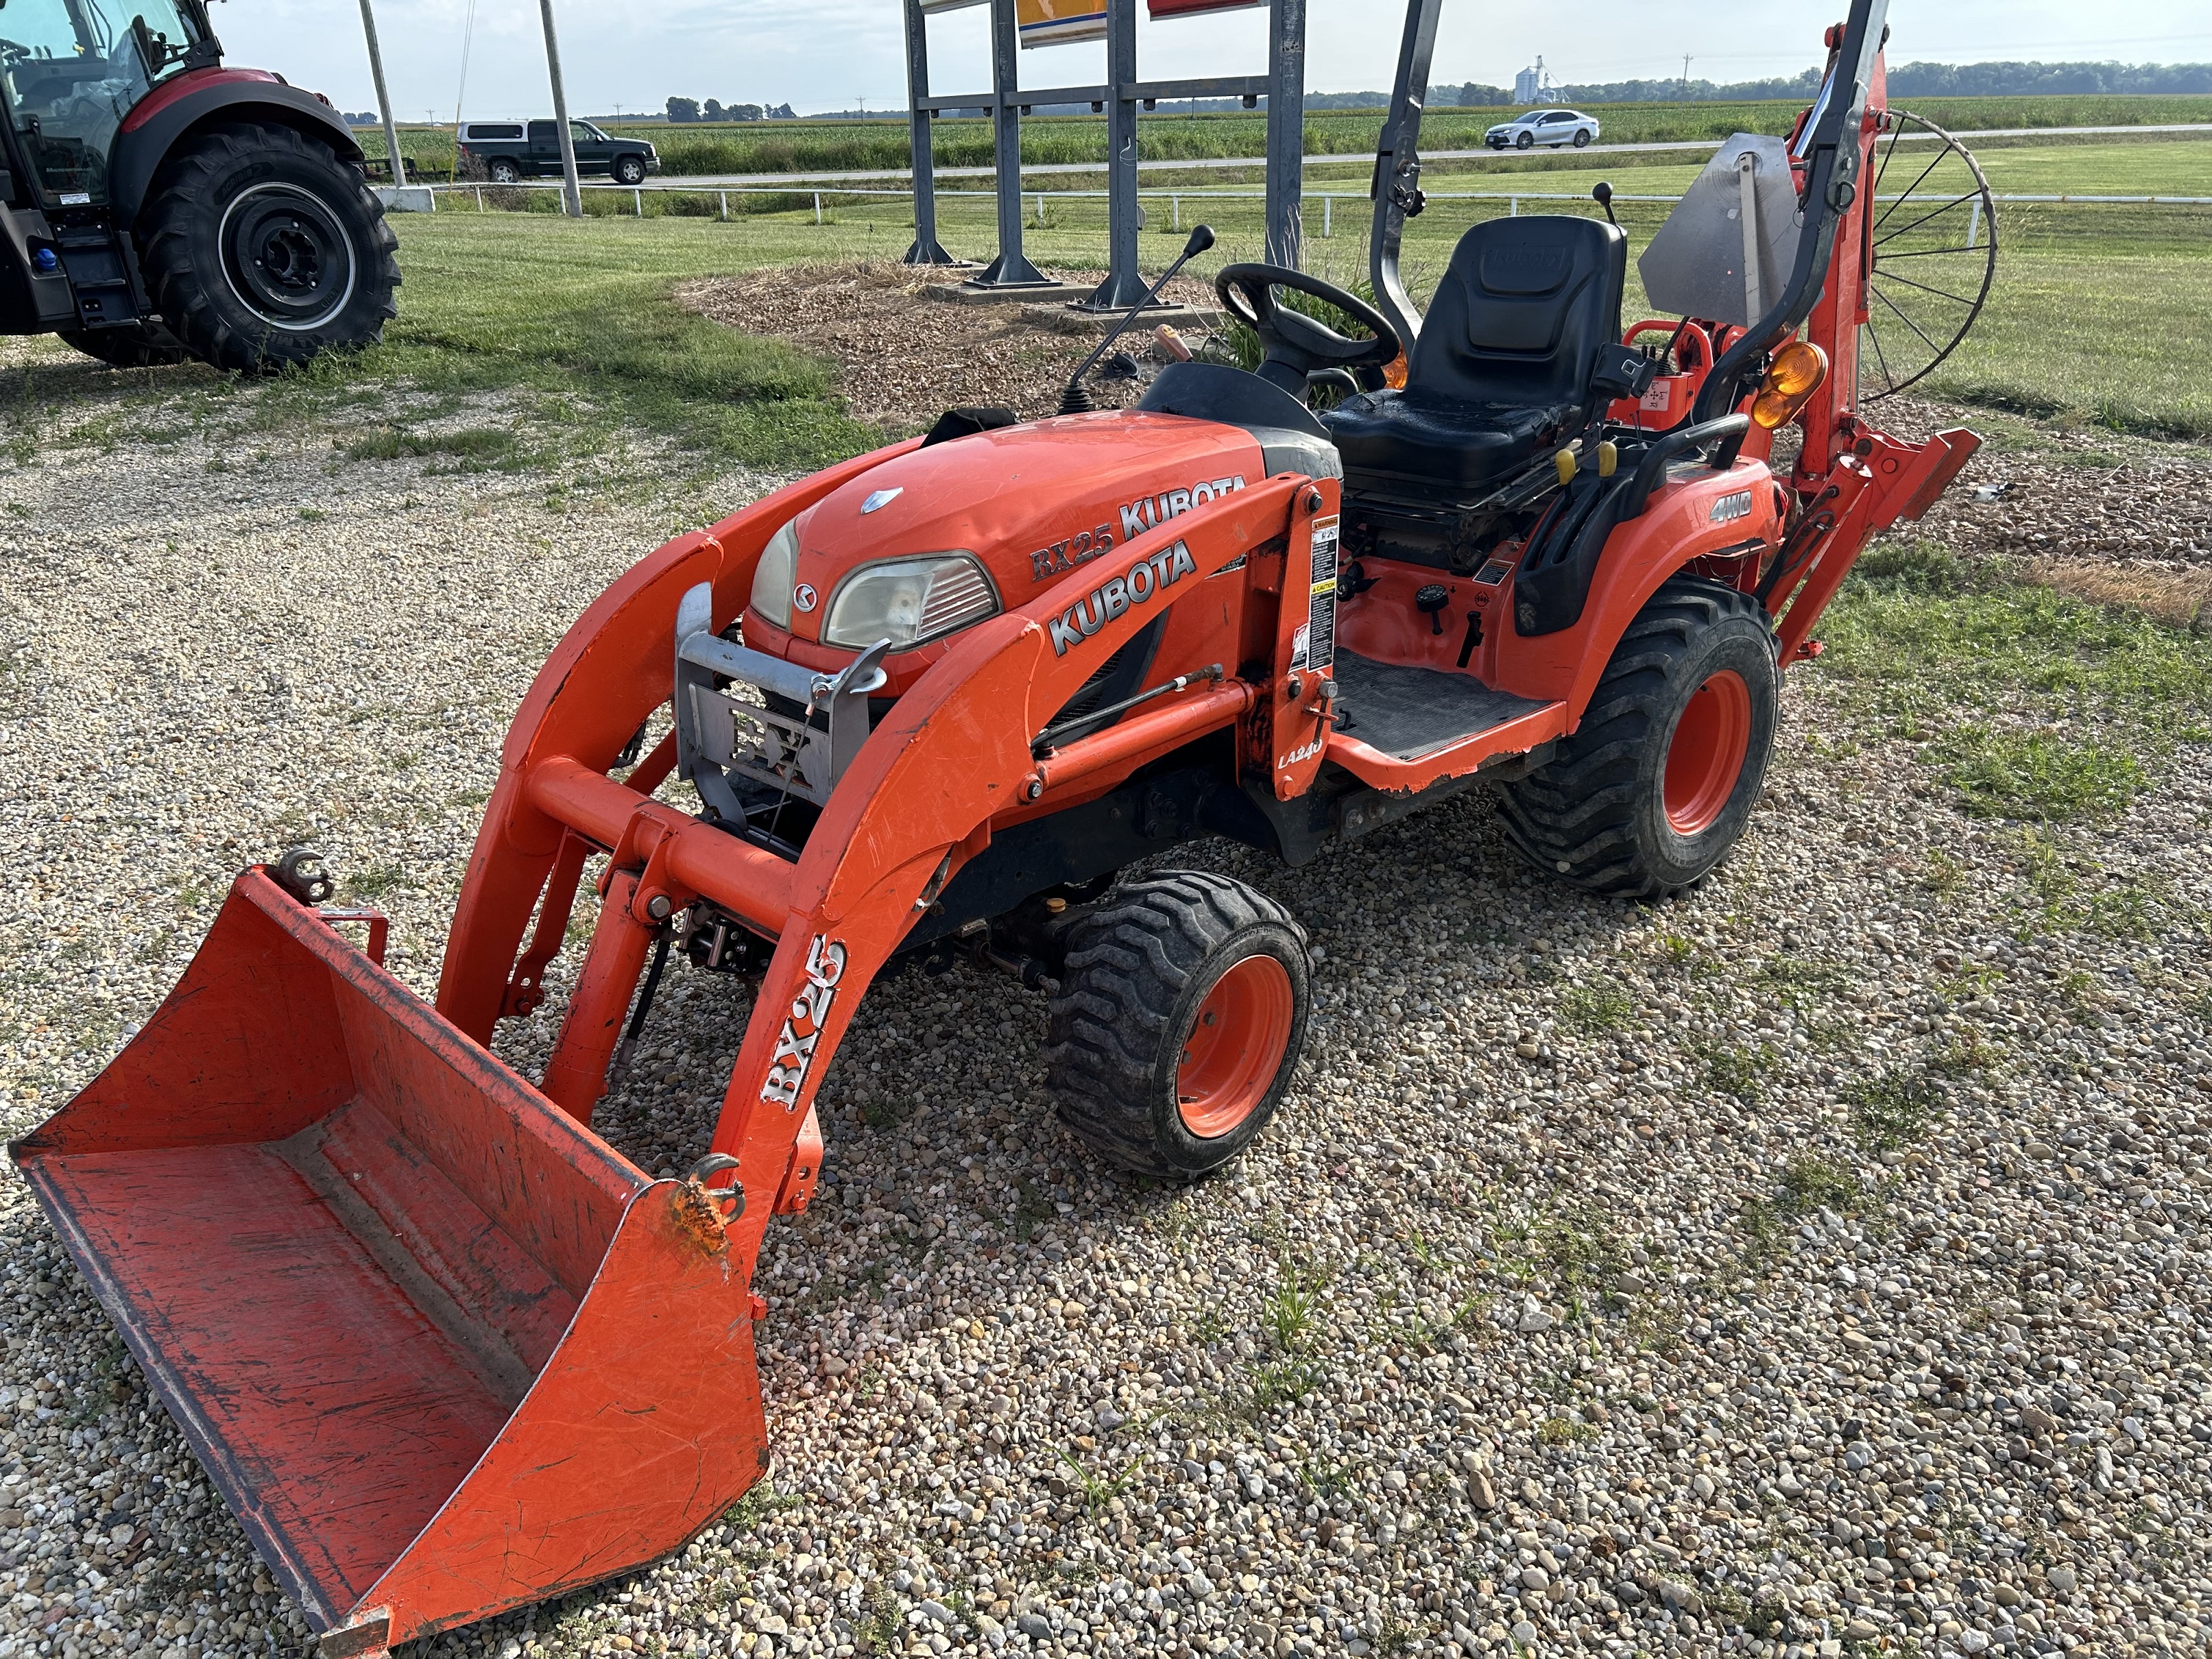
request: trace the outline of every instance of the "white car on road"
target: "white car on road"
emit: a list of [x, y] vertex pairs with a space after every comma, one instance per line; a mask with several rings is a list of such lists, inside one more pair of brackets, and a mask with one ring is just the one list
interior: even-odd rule
[[1486, 145], [1493, 149], [1529, 149], [1538, 146], [1585, 148], [1600, 136], [1600, 122], [1594, 117], [1570, 109], [1534, 110], [1511, 122], [1490, 128], [1484, 136]]

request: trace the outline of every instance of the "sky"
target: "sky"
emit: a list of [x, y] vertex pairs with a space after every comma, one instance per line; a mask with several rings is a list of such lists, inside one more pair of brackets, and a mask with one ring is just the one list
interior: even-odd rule
[[[572, 112], [599, 114], [659, 111], [669, 94], [793, 106], [799, 110], [902, 107], [905, 96], [899, 0], [554, 0]], [[1760, 0], [1722, 9], [1707, 0], [1583, 0], [1571, 7], [1447, 0], [1431, 82], [1506, 85], [1540, 52], [1553, 80], [1566, 83], [1680, 75], [1687, 49], [1691, 76], [1725, 82], [1796, 72], [1818, 62], [1821, 30], [1846, 9], [1842, 0]], [[2201, 0], [2131, 0], [2125, 5], [2087, 6], [2068, 0], [1894, 0], [1892, 61], [2095, 60], [2212, 61], [2212, 13]], [[525, 116], [550, 112], [538, 6], [531, 0], [374, 0], [396, 116], [407, 120], [472, 116]], [[270, 69], [349, 109], [372, 109], [374, 100], [356, 4], [345, 0], [225, 0], [214, 12], [229, 63]], [[1317, 92], [1389, 88], [1403, 12], [1384, 0], [1310, 0], [1308, 86]], [[1264, 72], [1265, 10], [1153, 23], [1139, 14], [1139, 63], [1144, 79]], [[988, 87], [988, 9], [975, 7], [930, 21], [933, 90], [941, 95]], [[1025, 88], [1103, 81], [1103, 43], [1024, 50], [1020, 71]]]

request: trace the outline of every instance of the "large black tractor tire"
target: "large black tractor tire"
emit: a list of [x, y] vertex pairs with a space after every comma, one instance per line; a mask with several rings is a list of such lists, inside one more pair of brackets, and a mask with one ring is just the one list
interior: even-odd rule
[[1240, 882], [1213, 873], [1176, 871], [1128, 882], [1072, 932], [1061, 988], [1050, 1005], [1048, 1077], [1062, 1121], [1094, 1151], [1129, 1170], [1175, 1181], [1194, 1181], [1232, 1160], [1261, 1132], [1278, 1108], [1304, 1050], [1310, 1000], [1307, 937], [1284, 907]]
[[116, 368], [167, 367], [183, 362], [191, 355], [179, 342], [157, 324], [127, 327], [61, 331], [58, 336], [64, 342], [98, 361]]
[[1741, 836], [1763, 785], [1776, 730], [1779, 684], [1773, 635], [1756, 599], [1707, 580], [1678, 577], [1662, 586], [1627, 629], [1595, 692], [1581, 725], [1544, 765], [1501, 788], [1500, 809], [1507, 839], [1532, 865], [1589, 891], [1622, 897], [1657, 897], [1688, 888], [1712, 871]]
[[286, 126], [239, 124], [215, 127], [185, 145], [168, 160], [139, 217], [141, 264], [161, 319], [193, 354], [220, 369], [244, 372], [270, 371], [307, 363], [325, 351], [362, 346], [380, 339], [384, 321], [396, 313], [397, 240], [384, 220], [382, 205], [358, 173], [327, 149]]

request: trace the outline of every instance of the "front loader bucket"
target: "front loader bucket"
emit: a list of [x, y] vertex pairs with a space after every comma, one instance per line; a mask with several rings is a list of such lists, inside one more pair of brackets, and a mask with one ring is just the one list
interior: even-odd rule
[[240, 876], [185, 977], [143, 1030], [83, 1093], [11, 1150], [45, 1211], [258, 1550], [336, 1656], [374, 1650], [623, 1571], [675, 1547], [744, 1492], [766, 1462], [750, 1299], [715, 1205], [691, 1182], [652, 1180], [444, 1020], [257, 868]]

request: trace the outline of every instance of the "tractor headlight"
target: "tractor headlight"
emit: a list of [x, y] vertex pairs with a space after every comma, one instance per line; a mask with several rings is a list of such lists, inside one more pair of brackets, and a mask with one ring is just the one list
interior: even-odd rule
[[757, 566], [750, 598], [750, 606], [775, 626], [787, 630], [790, 628], [792, 603], [799, 539], [796, 519], [784, 525], [768, 543]]
[[888, 638], [894, 652], [906, 651], [998, 613], [1000, 603], [987, 572], [971, 553], [952, 552], [886, 561], [857, 568], [841, 583], [830, 602], [821, 638], [826, 643], [859, 650]]
[[1793, 420], [1826, 380], [1830, 368], [1826, 354], [1819, 346], [1804, 340], [1792, 340], [1777, 350], [1750, 411], [1753, 421], [1765, 429], [1774, 430]]

